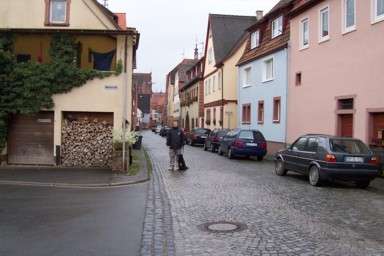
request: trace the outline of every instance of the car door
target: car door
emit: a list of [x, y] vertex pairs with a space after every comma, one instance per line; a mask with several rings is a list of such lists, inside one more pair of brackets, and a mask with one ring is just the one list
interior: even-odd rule
[[302, 159], [301, 158], [302, 168], [303, 172], [308, 173], [309, 169], [309, 165], [315, 160], [317, 159], [318, 147], [319, 143], [318, 142], [318, 138], [316, 137], [309, 137], [307, 141], [306, 145], [304, 149], [301, 153]]
[[290, 169], [301, 172], [304, 172], [304, 166], [303, 153], [305, 149], [308, 139], [307, 137], [301, 137], [293, 144], [289, 153], [289, 163]]

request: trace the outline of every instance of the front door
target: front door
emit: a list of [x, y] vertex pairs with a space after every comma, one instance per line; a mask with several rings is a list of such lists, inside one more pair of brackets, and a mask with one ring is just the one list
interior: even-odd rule
[[344, 115], [339, 115], [339, 135], [343, 137], [353, 137], [353, 114], [342, 114]]

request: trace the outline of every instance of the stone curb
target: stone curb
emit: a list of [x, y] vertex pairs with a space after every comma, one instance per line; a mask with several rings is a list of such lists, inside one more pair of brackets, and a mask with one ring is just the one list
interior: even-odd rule
[[72, 188], [91, 189], [114, 188], [124, 187], [126, 186], [144, 183], [150, 181], [150, 176], [149, 171], [144, 154], [144, 149], [142, 149], [143, 159], [142, 157], [141, 168], [142, 168], [140, 172], [144, 171], [146, 174], [144, 179], [142, 179], [126, 182], [122, 182], [100, 183], [76, 184], [68, 183], [60, 183], [42, 182], [26, 181], [4, 180], [0, 180], [0, 185], [24, 186], [39, 187], [63, 188]]

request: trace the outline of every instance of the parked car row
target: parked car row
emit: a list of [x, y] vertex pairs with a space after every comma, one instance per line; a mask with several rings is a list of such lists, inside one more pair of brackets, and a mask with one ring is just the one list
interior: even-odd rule
[[[357, 139], [318, 134], [308, 134], [299, 138], [291, 145], [285, 149], [276, 153], [274, 158], [275, 164], [275, 174], [279, 176], [284, 176], [289, 171], [297, 172], [308, 176], [310, 185], [319, 186], [325, 182], [338, 180], [351, 181], [355, 183], [358, 188], [367, 188], [372, 180], [379, 175], [379, 160], [369, 148], [361, 141]], [[220, 155], [225, 155], [230, 159], [237, 157], [255, 157], [258, 161], [262, 161], [267, 154], [267, 143], [262, 133], [256, 130], [238, 129], [231, 130], [225, 129], [218, 129], [212, 130], [204, 128], [196, 128], [191, 131], [185, 133], [187, 144], [191, 146], [202, 144], [204, 151], [216, 152]], [[163, 126], [158, 134], [165, 136], [170, 127]]]

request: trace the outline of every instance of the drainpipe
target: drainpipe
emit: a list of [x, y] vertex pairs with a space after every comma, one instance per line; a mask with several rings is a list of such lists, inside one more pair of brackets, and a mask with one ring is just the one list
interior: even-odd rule
[[[221, 66], [220, 70], [221, 68], [221, 82], [222, 98], [222, 111], [220, 111], [220, 115], [222, 115], [222, 120], [221, 129], [225, 128], [224, 127], [224, 113], [225, 115], [224, 110], [224, 88], [223, 73], [223, 69]], [[229, 125], [228, 128], [229, 130]]]
[[123, 158], [122, 156], [123, 169], [125, 172], [126, 168], [126, 142], [125, 140], [126, 136], [127, 122], [126, 124], [127, 112], [127, 91], [128, 83], [127, 64], [127, 52], [128, 38], [129, 37], [125, 36], [124, 41], [124, 69], [123, 80], [124, 78], [123, 87], [123, 112], [122, 110], [123, 116], [123, 125], [122, 123], [123, 129]]
[[289, 56], [290, 48], [290, 42], [289, 40], [287, 45], [286, 52], [287, 50], [286, 57], [286, 79], [285, 104], [285, 128], [284, 143], [285, 148], [287, 144], [288, 120], [288, 94], [289, 90], [290, 68], [290, 54]]

